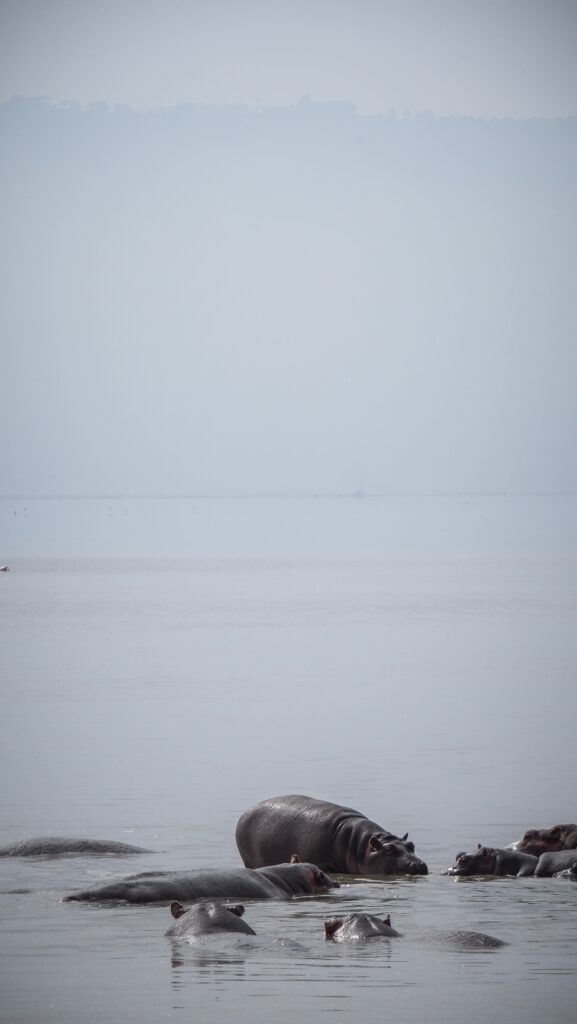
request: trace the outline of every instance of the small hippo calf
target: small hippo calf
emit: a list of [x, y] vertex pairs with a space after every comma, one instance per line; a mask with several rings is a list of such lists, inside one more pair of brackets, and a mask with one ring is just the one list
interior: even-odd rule
[[511, 876], [524, 877], [533, 875], [539, 859], [534, 856], [509, 849], [505, 849], [484, 847], [479, 844], [476, 850], [471, 853], [461, 852], [457, 854], [455, 864], [444, 873], [460, 877], [476, 875]]
[[526, 831], [522, 838], [512, 845], [516, 850], [540, 857], [543, 853], [560, 851], [577, 848], [577, 823], [555, 825], [549, 828], [533, 829]]
[[541, 877], [550, 877], [563, 870], [571, 868], [574, 863], [577, 862], [577, 851], [571, 849], [545, 853], [540, 856], [535, 871], [535, 875]]
[[[340, 942], [363, 942], [385, 937], [403, 937], [391, 925], [389, 915], [382, 919], [370, 914], [354, 913], [342, 918], [335, 918], [325, 921], [325, 938]], [[418, 936], [418, 940], [459, 950], [475, 950], [499, 948], [506, 945], [504, 941], [484, 933], [464, 931], [453, 931]]]
[[48, 836], [28, 839], [0, 847], [0, 857], [60, 856], [74, 854], [96, 855], [110, 854], [117, 855], [147, 853], [152, 851], [129, 844], [113, 841], [85, 838]]
[[228, 906], [216, 902], [201, 903], [187, 909], [176, 901], [171, 903], [171, 915], [176, 919], [174, 924], [167, 930], [166, 935], [175, 940], [180, 941], [194, 942], [204, 936], [227, 933], [255, 935], [254, 931], [242, 918], [245, 909], [242, 905]]

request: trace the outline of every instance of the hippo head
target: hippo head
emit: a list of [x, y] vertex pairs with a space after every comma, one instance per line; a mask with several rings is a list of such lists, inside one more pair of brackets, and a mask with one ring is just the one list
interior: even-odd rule
[[275, 865], [268, 868], [258, 869], [264, 874], [272, 879], [277, 885], [281, 887], [290, 895], [311, 895], [319, 893], [324, 893], [333, 888], [340, 888], [340, 883], [332, 879], [321, 869], [316, 865], [300, 861], [298, 854], [293, 854], [288, 864]]
[[391, 875], [402, 874], [423, 875], [428, 874], [427, 864], [415, 855], [413, 842], [408, 841], [408, 832], [401, 838], [391, 835], [377, 833], [370, 836], [366, 857], [366, 870], [372, 875]]
[[496, 860], [495, 849], [484, 847], [479, 844], [476, 850], [470, 853], [464, 852], [458, 852], [455, 863], [448, 871], [450, 875], [463, 876], [487, 874], [493, 874], [495, 870]]
[[[188, 910], [177, 901], [173, 901], [170, 905], [170, 910], [173, 917], [177, 919], [183, 916]], [[238, 917], [242, 917], [245, 912], [245, 906], [238, 904], [240, 905], [223, 905], [222, 909], [228, 911]], [[214, 915], [215, 907], [221, 905], [213, 904], [206, 904], [202, 905], [202, 908], [206, 913]]]
[[521, 852], [527, 853], [538, 857], [547, 852], [556, 852], [565, 848], [566, 839], [570, 832], [577, 827], [574, 825], [557, 825], [547, 829], [533, 829], [526, 831], [522, 838], [517, 844], [517, 850]]
[[171, 914], [177, 920], [165, 934], [176, 940], [183, 939], [191, 942], [203, 936], [215, 933], [230, 932], [255, 935], [254, 931], [245, 921], [241, 920], [244, 910], [243, 905], [226, 905], [215, 902], [203, 902], [195, 904], [188, 909], [175, 900], [170, 907]]
[[337, 941], [365, 941], [373, 938], [385, 936], [399, 936], [398, 932], [391, 927], [390, 914], [381, 919], [373, 915], [361, 913], [354, 913], [343, 918], [333, 918], [325, 921], [325, 938]]

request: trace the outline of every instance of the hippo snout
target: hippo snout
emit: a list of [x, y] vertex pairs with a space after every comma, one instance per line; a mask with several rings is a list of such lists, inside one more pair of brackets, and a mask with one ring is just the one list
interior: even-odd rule
[[414, 875], [428, 875], [428, 868], [427, 864], [423, 861], [419, 859], [416, 859], [408, 864], [405, 869], [406, 873]]

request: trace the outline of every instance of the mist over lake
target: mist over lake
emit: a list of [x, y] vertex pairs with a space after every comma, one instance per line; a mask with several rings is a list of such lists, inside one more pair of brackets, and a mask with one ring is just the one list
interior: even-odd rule
[[[2, 530], [14, 559], [2, 579], [3, 739], [2, 843], [40, 833], [82, 835], [123, 840], [155, 851], [132, 859], [3, 860], [0, 864], [6, 1019], [81, 1020], [165, 1020], [193, 1011], [210, 1020], [249, 1019], [317, 1019], [321, 1008], [341, 1020], [374, 1015], [384, 999], [393, 1018], [420, 1022], [425, 1001], [430, 1019], [447, 1020], [500, 1021], [511, 1015], [530, 982], [532, 997], [525, 1019], [536, 1022], [554, 1000], [556, 1021], [571, 1021], [576, 970], [575, 887], [554, 879], [456, 880], [439, 875], [461, 848], [507, 844], [528, 828], [573, 819], [577, 566], [575, 498], [363, 498], [305, 499], [2, 501]], [[398, 834], [408, 831], [431, 873], [421, 880], [349, 883], [320, 900], [247, 905], [246, 919], [260, 934], [305, 946], [172, 953], [164, 933], [170, 922], [166, 907], [96, 907], [61, 903], [63, 894], [136, 871], [238, 865], [233, 829], [241, 812], [261, 798], [297, 791], [357, 807]], [[404, 940], [375, 942], [363, 950], [335, 949], [324, 940], [324, 919], [355, 910], [391, 915]], [[440, 952], [431, 939], [442, 928], [484, 931], [510, 944], [491, 953]]]
[[[406, 1024], [568, 1024], [575, 1019], [577, 888], [569, 878], [445, 876], [460, 851], [510, 844], [528, 829], [574, 822], [577, 560], [577, 313], [574, 276], [577, 257], [577, 9], [563, 1], [495, 5], [437, 0], [281, 4], [224, 0], [4, 1], [0, 15], [0, 317], [2, 400], [0, 404], [0, 769], [0, 1020], [10, 1024], [142, 1024], [193, 1019], [201, 1024], [388, 1021]], [[247, 900], [244, 919], [255, 933], [178, 942], [164, 934], [174, 920], [169, 905], [64, 901], [132, 873], [241, 868], [234, 830], [240, 815], [260, 800], [292, 792], [351, 806], [414, 846], [429, 874], [380, 878], [340, 876], [341, 887], [289, 900]], [[7, 856], [3, 846], [41, 835], [136, 845], [139, 853]], [[353, 912], [389, 917], [396, 935], [351, 945], [325, 940], [325, 921]]]

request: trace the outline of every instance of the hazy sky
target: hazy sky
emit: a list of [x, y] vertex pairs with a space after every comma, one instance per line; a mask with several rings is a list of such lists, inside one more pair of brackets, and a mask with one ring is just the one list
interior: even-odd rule
[[[577, 121], [531, 121], [532, 115], [577, 115], [576, 2], [289, 2], [3, 1], [0, 62], [3, 96], [43, 94], [53, 100], [108, 101], [157, 112], [15, 102], [0, 105], [4, 146], [0, 166], [0, 329], [2, 357], [0, 484], [3, 494], [394, 491], [563, 491], [577, 488], [577, 346], [574, 269], [577, 262]], [[363, 117], [390, 109], [529, 118], [523, 122]], [[173, 107], [181, 100], [210, 103], [210, 109]], [[336, 98], [357, 105], [353, 107], [324, 105]]]
[[361, 113], [429, 110], [439, 114], [524, 117], [577, 115], [577, 3], [573, 0], [0, 0], [0, 97], [44, 95], [54, 99], [122, 103], [143, 109], [185, 101], [219, 104], [291, 105], [307, 94], [317, 101], [340, 99], [354, 102]]

